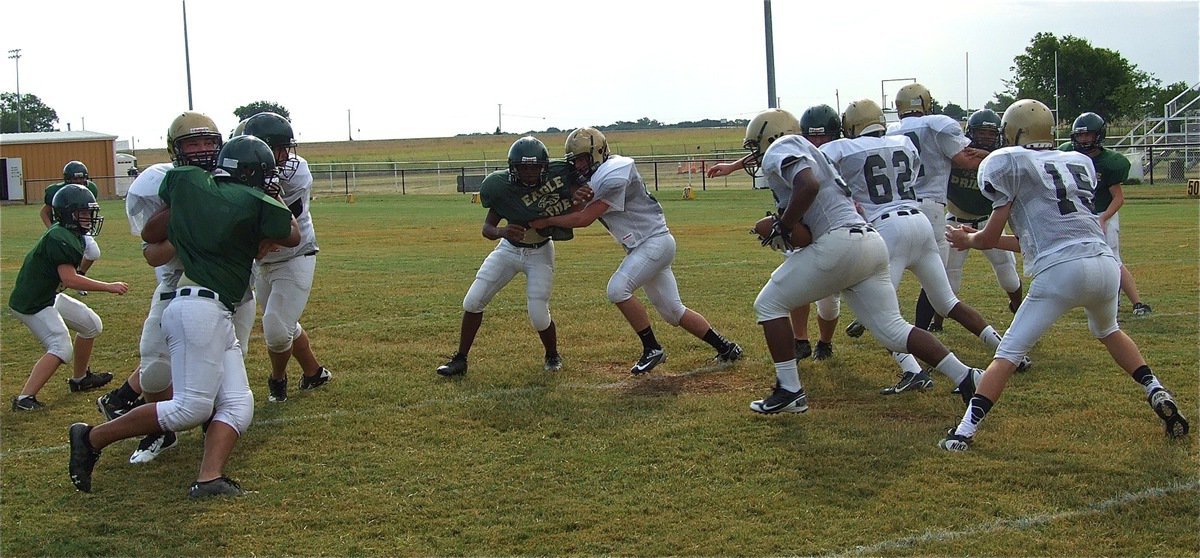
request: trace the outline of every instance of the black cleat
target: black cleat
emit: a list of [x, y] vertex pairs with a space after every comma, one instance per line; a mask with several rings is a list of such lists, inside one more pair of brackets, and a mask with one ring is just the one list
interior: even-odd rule
[[765, 414], [788, 413], [805, 413], [808, 409], [806, 391], [801, 387], [798, 391], [792, 392], [782, 388], [777, 382], [770, 396], [764, 399], [751, 402], [750, 409], [756, 413]]
[[832, 343], [826, 343], [822, 341], [818, 341], [813, 353], [813, 359], [818, 361], [825, 360], [833, 357], [833, 348]]
[[299, 388], [301, 390], [311, 390], [323, 386], [331, 380], [333, 374], [323, 366], [319, 368], [317, 373], [311, 376], [302, 376]]
[[15, 412], [26, 412], [43, 410], [46, 406], [44, 404], [37, 400], [35, 396], [15, 396], [12, 401], [12, 410]]
[[68, 379], [69, 388], [71, 392], [78, 392], [94, 390], [102, 387], [112, 380], [113, 375], [107, 372], [93, 373], [89, 368], [84, 377], [77, 380], [73, 378]]
[[865, 326], [857, 320], [854, 320], [845, 328], [846, 335], [852, 338], [857, 338], [862, 336], [866, 330]]
[[69, 476], [74, 486], [79, 490], [85, 492], [91, 492], [91, 478], [94, 467], [101, 454], [100, 451], [91, 449], [88, 444], [87, 438], [92, 427], [84, 423], [74, 423], [69, 428], [70, 453], [69, 458]]
[[195, 499], [217, 496], [239, 496], [244, 494], [245, 492], [237, 482], [225, 476], [222, 476], [215, 479], [203, 482], [197, 481], [192, 484], [188, 492], [189, 497]]
[[795, 359], [798, 361], [805, 359], [811, 356], [813, 352], [812, 346], [809, 340], [805, 339], [795, 339]]
[[631, 369], [631, 374], [636, 375], [644, 374], [650, 371], [666, 359], [664, 350], [661, 348], [646, 349], [640, 359], [635, 363]]
[[724, 350], [720, 351], [714, 358], [713, 360], [719, 363], [730, 363], [739, 360], [743, 355], [743, 350], [737, 343], [729, 342]]
[[1155, 412], [1164, 422], [1166, 434], [1172, 438], [1181, 438], [1187, 435], [1189, 431], [1189, 425], [1186, 419], [1180, 414], [1177, 406], [1170, 393], [1164, 389], [1160, 388], [1153, 391], [1148, 397], [1148, 402]]
[[287, 387], [288, 381], [287, 376], [279, 380], [268, 378], [268, 390], [269, 392], [268, 401], [273, 402], [283, 402], [287, 400]]
[[545, 356], [544, 361], [544, 370], [547, 372], [556, 372], [561, 371], [563, 364], [563, 360], [560, 354], [554, 353], [555, 354]]
[[933, 387], [933, 379], [923, 370], [917, 373], [907, 372], [902, 372], [899, 377], [899, 381], [893, 386], [886, 387], [879, 390], [880, 395], [890, 395], [902, 393], [908, 391], [924, 391]]
[[957, 427], [953, 427], [948, 430], [946, 437], [938, 443], [938, 447], [944, 450], [952, 452], [964, 452], [969, 449], [973, 442], [973, 437], [960, 435], [955, 433]]
[[462, 375], [467, 372], [467, 360], [465, 356], [461, 356], [456, 354], [445, 364], [436, 369], [437, 374], [446, 377]]
[[1144, 317], [1148, 316], [1152, 313], [1152, 309], [1149, 304], [1139, 303], [1133, 305], [1133, 315], [1139, 317]]

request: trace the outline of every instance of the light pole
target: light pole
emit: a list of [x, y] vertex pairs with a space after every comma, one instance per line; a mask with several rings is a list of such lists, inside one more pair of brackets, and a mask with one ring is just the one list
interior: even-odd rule
[[347, 109], [347, 115], [348, 137], [348, 141], [353, 141], [353, 138], [351, 122], [351, 109]]
[[768, 98], [768, 108], [778, 108], [778, 101], [776, 93], [773, 40], [773, 30], [771, 6], [770, 0], [764, 0], [764, 11], [765, 45]]
[[22, 124], [21, 109], [22, 104], [19, 86], [19, 60], [21, 56], [21, 49], [12, 49], [8, 51], [8, 59], [14, 59], [16, 70], [16, 88], [17, 102], [16, 106], [17, 120], [17, 132], [20, 133]]
[[191, 79], [190, 66], [190, 57], [188, 37], [187, 27], [186, 4], [186, 0], [182, 0], [183, 24], [185, 51], [185, 63], [187, 80], [188, 96], [188, 111], [193, 110], [193, 103]]

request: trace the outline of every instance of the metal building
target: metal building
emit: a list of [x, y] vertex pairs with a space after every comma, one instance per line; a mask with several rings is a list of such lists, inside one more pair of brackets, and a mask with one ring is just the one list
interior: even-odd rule
[[117, 136], [88, 131], [67, 131], [0, 134], [0, 200], [23, 200], [28, 204], [42, 204], [44, 190], [48, 185], [62, 181], [62, 171], [65, 164], [73, 160], [79, 160], [87, 166], [92, 181], [96, 183], [101, 199], [116, 197], [114, 142]]

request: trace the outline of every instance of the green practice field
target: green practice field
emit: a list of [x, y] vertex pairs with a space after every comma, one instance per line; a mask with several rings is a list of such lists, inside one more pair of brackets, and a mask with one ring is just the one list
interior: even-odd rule
[[[1090, 336], [1081, 310], [1066, 314], [1034, 350], [1034, 370], [1015, 377], [967, 454], [951, 455], [934, 446], [964, 410], [942, 375], [932, 391], [883, 398], [876, 390], [895, 381], [895, 362], [870, 336], [850, 340], [838, 329], [833, 360], [800, 364], [812, 408], [804, 415], [758, 416], [747, 405], [769, 392], [775, 376], [751, 305], [780, 258], [746, 234], [771, 203], [769, 192], [723, 187], [684, 201], [676, 189], [660, 195], [679, 249], [674, 268], [684, 302], [745, 348], [745, 359], [726, 369], [710, 365], [711, 348], [651, 314], [669, 360], [646, 377], [629, 377], [641, 346], [604, 291], [624, 252], [598, 224], [559, 244], [552, 310], [566, 367], [553, 375], [542, 371], [542, 348], [526, 317], [523, 278], [518, 277], [489, 306], [464, 379], [446, 380], [433, 372], [456, 348], [463, 295], [493, 244], [478, 233], [485, 211], [464, 195], [319, 196], [311, 206], [321, 247], [313, 293], [302, 322], [320, 359], [336, 376], [325, 388], [301, 394], [293, 362], [291, 399], [279, 404], [266, 402], [267, 353], [257, 324], [246, 362], [256, 397], [254, 424], [236, 448], [226, 472], [253, 493], [240, 498], [194, 502], [185, 497], [202, 453], [199, 431], [181, 434], [179, 446], [148, 465], [128, 464], [136, 439], [110, 445], [96, 467], [92, 494], [76, 493], [67, 476], [67, 426], [101, 420], [93, 400], [103, 392], [68, 394], [64, 366], [41, 392], [44, 412], [14, 414], [7, 407], [43, 350], [10, 312], [2, 313], [0, 554], [5, 556], [546, 555], [800, 555], [1195, 556], [1200, 546], [1200, 478], [1195, 437], [1169, 442], [1143, 394]], [[1198, 205], [1177, 185], [1126, 187], [1129, 203], [1122, 212], [1122, 253], [1154, 315], [1136, 320], [1123, 297], [1120, 320], [1198, 429]], [[95, 292], [82, 299], [105, 320], [92, 365], [124, 378], [136, 365], [138, 336], [154, 283], [117, 200], [104, 206], [103, 256], [89, 275], [131, 284], [125, 297]], [[36, 205], [0, 209], [0, 287], [7, 298], [24, 255], [42, 231]], [[1012, 318], [985, 258], [970, 257], [962, 296], [1002, 331]], [[983, 367], [992, 356], [976, 338], [950, 322], [940, 338], [967, 363]], [[910, 318], [916, 291], [909, 277], [901, 288], [902, 311]], [[841, 326], [853, 317], [845, 306]]]

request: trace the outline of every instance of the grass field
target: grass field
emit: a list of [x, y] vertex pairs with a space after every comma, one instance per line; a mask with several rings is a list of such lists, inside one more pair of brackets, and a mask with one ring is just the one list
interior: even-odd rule
[[[663, 206], [679, 246], [674, 268], [685, 302], [746, 349], [746, 359], [725, 370], [710, 366], [711, 348], [652, 316], [670, 360], [647, 377], [631, 378], [627, 371], [641, 348], [617, 310], [605, 300], [605, 284], [624, 253], [599, 226], [576, 232], [576, 240], [559, 244], [553, 308], [566, 367], [557, 375], [542, 372], [541, 346], [526, 317], [521, 277], [490, 304], [465, 379], [447, 381], [432, 372], [456, 348], [462, 296], [493, 243], [478, 235], [484, 212], [461, 195], [320, 197], [312, 209], [322, 249], [312, 298], [302, 321], [322, 362], [336, 373], [332, 384], [276, 404], [266, 402], [267, 354], [257, 325], [246, 364], [257, 397], [255, 423], [237, 447], [227, 471], [253, 493], [237, 499], [193, 502], [185, 498], [202, 450], [198, 432], [183, 433], [179, 446], [148, 465], [128, 465], [134, 439], [110, 446], [97, 466], [92, 494], [76, 493], [67, 477], [66, 427], [74, 421], [99, 421], [92, 394], [69, 394], [62, 368], [39, 395], [49, 409], [27, 415], [0, 409], [0, 555], [261, 555], [794, 555], [1195, 556], [1200, 548], [1200, 475], [1195, 437], [1169, 443], [1138, 386], [1118, 371], [1076, 310], [1063, 318], [1032, 352], [1036, 368], [1016, 377], [966, 455], [947, 455], [934, 445], [963, 412], [942, 376], [933, 391], [888, 398], [875, 391], [894, 382], [895, 364], [873, 339], [836, 336], [834, 360], [800, 365], [812, 408], [806, 415], [757, 416], [746, 405], [769, 392], [774, 375], [751, 304], [780, 257], [758, 246], [745, 232], [771, 203], [767, 192], [729, 189], [702, 193], [694, 202], [663, 195]], [[1155, 315], [1135, 320], [1124, 298], [1120, 319], [1195, 424], [1199, 421], [1198, 206], [1176, 186], [1127, 188], [1122, 251]], [[83, 299], [105, 319], [92, 366], [124, 377], [137, 363], [137, 338], [154, 282], [117, 202], [106, 202], [103, 255], [90, 275], [131, 283], [125, 297], [95, 293]], [[24, 255], [41, 231], [36, 205], [0, 208], [0, 288], [7, 295]], [[5, 311], [0, 319], [3, 402], [16, 394], [42, 350], [23, 326]], [[1002, 330], [1012, 317], [983, 257], [970, 257], [962, 296]], [[949, 326], [940, 337], [968, 363], [983, 365], [991, 356], [967, 331]], [[907, 280], [900, 296], [907, 316], [916, 291]]]

